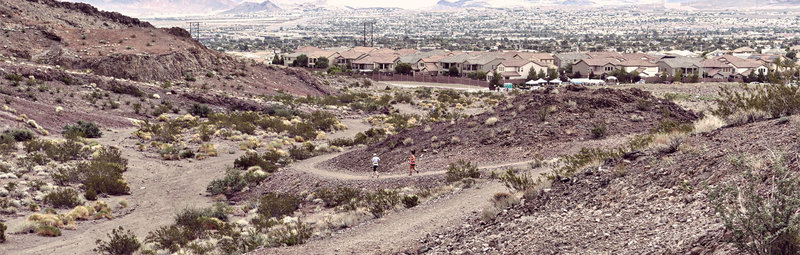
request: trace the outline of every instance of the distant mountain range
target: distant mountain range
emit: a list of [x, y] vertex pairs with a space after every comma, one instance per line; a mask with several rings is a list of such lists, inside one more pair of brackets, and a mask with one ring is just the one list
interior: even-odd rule
[[[373, 1], [355, 0], [189, 0], [69, 0], [88, 3], [104, 10], [115, 11], [128, 15], [139, 17], [148, 17], [190, 15], [203, 15], [224, 13], [229, 14], [240, 14], [258, 12], [271, 12], [283, 10], [304, 10], [324, 8], [333, 9], [357, 9], [374, 7], [391, 8], [408, 8], [407, 3], [402, 1], [378, 0]], [[789, 7], [800, 8], [800, 0], [650, 0], [494, 0], [414, 0], [414, 8], [448, 10], [463, 8], [521, 7], [573, 6], [592, 7], [624, 6], [662, 4], [666, 3], [668, 7], [679, 8], [710, 9], [751, 8], [784, 8]]]
[[229, 10], [222, 12], [222, 14], [244, 14], [262, 12], [273, 12], [282, 10], [280, 7], [273, 3], [268, 0], [260, 3], [252, 2], [244, 2]]

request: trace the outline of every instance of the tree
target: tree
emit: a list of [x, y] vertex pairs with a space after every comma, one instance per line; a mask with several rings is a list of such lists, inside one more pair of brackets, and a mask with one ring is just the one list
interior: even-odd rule
[[308, 67], [308, 57], [304, 54], [303, 54], [299, 56], [293, 61], [292, 66], [299, 67]]
[[690, 83], [698, 83], [699, 81], [699, 76], [697, 72], [695, 72], [691, 74], [690, 79]]
[[272, 64], [276, 65], [280, 65], [281, 63], [281, 58], [280, 56], [276, 54], [273, 58], [272, 63]]
[[565, 72], [563, 73], [568, 74], [573, 73], [573, 64], [571, 63], [569, 63], [564, 70]]
[[675, 71], [674, 80], [672, 81], [677, 82], [683, 82], [684, 75], [682, 69], [681, 71], [680, 69]]
[[487, 74], [485, 71], [478, 71], [476, 75], [476, 78], [480, 80], [486, 80]]
[[328, 68], [329, 64], [329, 60], [325, 57], [320, 57], [317, 61], [315, 65], [316, 68]]
[[623, 68], [618, 68], [620, 69], [615, 69], [610, 72], [609, 75], [615, 76], [621, 84], [622, 83], [626, 83], [630, 82], [629, 75], [625, 69]]
[[535, 80], [539, 79], [538, 78], [536, 71], [534, 67], [531, 67], [528, 74], [526, 78], [528, 81]]
[[796, 58], [796, 54], [798, 53], [794, 50], [792, 50], [788, 52], [787, 51], [786, 58], [793, 60], [797, 59]]
[[459, 76], [459, 72], [457, 67], [455, 65], [451, 65], [448, 71], [448, 75], [454, 77], [455, 77]]
[[667, 81], [668, 77], [668, 75], [666, 71], [665, 71], [661, 73], [660, 77], [660, 81], [663, 82]]
[[766, 79], [766, 75], [763, 69], [759, 69], [758, 72], [757, 78], [759, 82], [764, 82], [768, 79]]
[[547, 80], [553, 80], [559, 78], [559, 77], [558, 73], [556, 69], [548, 69], [547, 74]]
[[572, 76], [572, 78], [581, 78], [582, 76], [582, 75], [579, 71], [575, 71]]
[[491, 79], [489, 85], [490, 90], [494, 90], [499, 86], [502, 79], [502, 77], [498, 72], [494, 71]]
[[407, 63], [399, 63], [395, 68], [396, 73], [401, 74], [411, 74], [412, 72], [412, 66]]
[[543, 70], [539, 70], [538, 75], [537, 73], [538, 78], [545, 79], [546, 77], [545, 71], [542, 69]]
[[758, 80], [758, 78], [756, 74], [755, 70], [751, 70], [749, 75], [746, 77], [745, 82], [754, 82]]
[[594, 79], [596, 78], [596, 74], [592, 71], [591, 70], [588, 76], [589, 79]]

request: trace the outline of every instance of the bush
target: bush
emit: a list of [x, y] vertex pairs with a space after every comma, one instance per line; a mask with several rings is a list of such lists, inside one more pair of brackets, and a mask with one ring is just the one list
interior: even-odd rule
[[[729, 235], [730, 239], [739, 249], [752, 254], [797, 254], [800, 250], [800, 179], [787, 169], [789, 167], [782, 155], [771, 158], [769, 169], [756, 169], [751, 162], [747, 162], [741, 158], [733, 162], [734, 168], [744, 171], [744, 183], [737, 181], [721, 184], [710, 190], [709, 201], [721, 219]], [[787, 162], [797, 162], [795, 159]]]
[[448, 182], [456, 182], [466, 178], [472, 178], [476, 179], [480, 177], [480, 173], [475, 165], [470, 162], [462, 160], [460, 160], [455, 163], [449, 165], [447, 172], [446, 171], [447, 176], [446, 178]]
[[268, 167], [269, 162], [265, 160], [255, 152], [248, 152], [235, 160], [234, 161], [234, 167], [245, 170], [253, 166], [258, 166], [264, 169]]
[[268, 236], [272, 244], [276, 246], [279, 245], [284, 245], [291, 246], [305, 243], [306, 240], [311, 237], [312, 233], [312, 229], [301, 222], [297, 221], [296, 223], [292, 224], [287, 223], [276, 229], [270, 232]]
[[485, 125], [489, 126], [493, 126], [494, 125], [498, 122], [498, 118], [494, 117], [492, 117], [488, 118], [485, 122]]
[[592, 138], [597, 139], [599, 139], [605, 137], [607, 134], [607, 128], [605, 124], [594, 124], [591, 130], [590, 131]]
[[62, 133], [66, 137], [77, 137], [94, 138], [98, 138], [102, 136], [102, 133], [98, 127], [94, 122], [86, 122], [82, 120], [79, 120], [76, 125], [66, 125]]
[[208, 105], [204, 104], [193, 104], [189, 111], [189, 113], [195, 116], [197, 116], [205, 118], [212, 112], [211, 108]]
[[130, 255], [137, 251], [141, 245], [139, 241], [133, 232], [129, 230], [126, 233], [121, 225], [118, 229], [113, 229], [111, 234], [107, 234], [109, 241], [104, 241], [98, 238], [96, 241], [97, 246], [94, 251], [102, 254], [115, 255]]
[[130, 190], [122, 175], [127, 169], [127, 160], [121, 157], [121, 152], [115, 147], [103, 147], [98, 152], [97, 156], [87, 164], [83, 162], [78, 164], [77, 168], [83, 170], [84, 178], [83, 183], [86, 190], [92, 189], [96, 192], [112, 195], [118, 195], [129, 194]]
[[322, 199], [326, 207], [334, 207], [343, 206], [345, 210], [355, 210], [358, 203], [361, 199], [361, 192], [360, 190], [344, 186], [339, 186], [334, 189], [324, 188], [320, 189], [315, 192], [315, 197]]
[[52, 206], [56, 208], [73, 208], [77, 206], [82, 204], [78, 197], [79, 193], [73, 189], [65, 188], [48, 193], [44, 198], [43, 202]]
[[300, 199], [293, 195], [289, 194], [284, 194], [268, 193], [260, 198], [260, 202], [257, 209], [257, 213], [267, 218], [273, 218], [271, 217], [279, 218], [284, 216], [291, 215], [294, 211], [298, 209], [300, 204]]
[[194, 234], [190, 231], [174, 225], [164, 226], [152, 232], [150, 232], [145, 240], [148, 243], [154, 243], [154, 247], [158, 249], [164, 249], [174, 253], [178, 251], [183, 246], [187, 244], [194, 239]]
[[520, 191], [526, 191], [532, 189], [537, 185], [537, 181], [532, 178], [529, 174], [521, 174], [519, 175], [515, 174], [514, 169], [510, 168], [506, 170], [505, 174], [501, 175], [500, 179], [507, 188], [511, 190]]
[[798, 94], [800, 87], [779, 84], [761, 85], [751, 86], [743, 84], [737, 88], [720, 87], [719, 96], [716, 100], [717, 105], [717, 109], [712, 111], [712, 114], [725, 118], [739, 111], [749, 111], [753, 110], [765, 112], [770, 116], [774, 118], [800, 113], [800, 97]]
[[419, 203], [419, 197], [415, 195], [407, 195], [403, 197], [402, 201], [405, 207], [407, 208], [411, 208], [417, 206]]
[[372, 213], [377, 217], [383, 216], [385, 212], [394, 209], [400, 201], [400, 197], [397, 191], [383, 189], [370, 193], [366, 193], [364, 201], [368, 210]]
[[6, 241], [5, 231], [7, 230], [7, 226], [1, 222], [0, 223], [0, 243], [2, 243]]
[[337, 118], [332, 114], [328, 112], [324, 111], [315, 111], [310, 114], [309, 118], [313, 126], [316, 130], [329, 131], [333, 130], [334, 125], [338, 123]]
[[36, 233], [41, 236], [52, 237], [62, 236], [61, 235], [61, 231], [58, 227], [46, 225], [39, 225], [36, 229]]
[[97, 193], [94, 189], [90, 188], [85, 191], [84, 196], [87, 200], [92, 201], [96, 200], [97, 198]]
[[30, 130], [24, 129], [15, 129], [11, 130], [7, 130], [3, 132], [3, 134], [7, 134], [13, 137], [15, 141], [20, 142], [24, 142], [32, 140], [35, 136], [34, 135]]
[[302, 146], [292, 146], [289, 150], [290, 157], [296, 160], [302, 160], [310, 158], [314, 156], [313, 149], [314, 151], [314, 147], [311, 143], [306, 143]]
[[232, 196], [246, 187], [247, 183], [242, 172], [242, 171], [234, 169], [228, 169], [225, 175], [222, 179], [218, 179], [214, 180], [208, 185], [207, 190], [211, 195], [223, 194], [228, 197]]
[[494, 194], [491, 200], [495, 208], [502, 210], [506, 209], [514, 205], [519, 203], [519, 201], [514, 195], [504, 192], [499, 192]]

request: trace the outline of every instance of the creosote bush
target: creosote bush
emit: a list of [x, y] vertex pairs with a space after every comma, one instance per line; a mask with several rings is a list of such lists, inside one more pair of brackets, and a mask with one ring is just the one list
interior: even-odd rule
[[268, 193], [259, 198], [259, 204], [257, 209], [257, 213], [261, 216], [268, 218], [272, 218], [273, 217], [278, 218], [290, 215], [299, 208], [301, 200], [297, 197], [290, 194], [286, 194]]
[[742, 251], [752, 254], [798, 254], [800, 250], [800, 178], [788, 168], [796, 169], [797, 159], [787, 160], [781, 155], [773, 156], [765, 169], [759, 169], [743, 155], [732, 160], [732, 164], [736, 170], [744, 171], [744, 182], [736, 181], [720, 184], [714, 188], [710, 188], [708, 197], [711, 204], [721, 219], [731, 241]]
[[508, 189], [516, 191], [527, 191], [533, 189], [539, 183], [533, 177], [526, 173], [520, 174], [516, 174], [514, 169], [508, 168], [504, 174], [499, 177], [502, 182]]
[[102, 254], [115, 255], [130, 255], [137, 251], [141, 245], [139, 241], [133, 232], [129, 230], [123, 233], [124, 229], [121, 225], [118, 229], [113, 229], [111, 234], [107, 234], [108, 242], [97, 238], [96, 242], [97, 246], [94, 251]]
[[73, 189], [67, 188], [56, 190], [49, 193], [44, 197], [43, 202], [52, 206], [56, 208], [72, 208], [82, 204], [79, 198], [78, 199], [79, 193]]
[[371, 213], [377, 217], [382, 217], [386, 212], [391, 210], [395, 208], [400, 201], [400, 197], [397, 191], [380, 189], [374, 192], [369, 193], [365, 194], [364, 201], [367, 208]]
[[63, 129], [63, 135], [66, 137], [77, 137], [94, 138], [98, 138], [102, 136], [102, 133], [97, 125], [93, 122], [88, 122], [80, 120], [74, 125], [66, 125]]
[[334, 189], [326, 188], [322, 188], [316, 191], [315, 194], [316, 197], [322, 199], [326, 207], [337, 207], [341, 206], [345, 210], [355, 210], [358, 204], [361, 200], [361, 191], [357, 189], [344, 186], [339, 186]]
[[725, 118], [739, 111], [761, 111], [774, 118], [800, 113], [800, 97], [798, 94], [800, 87], [780, 84], [760, 85], [751, 85], [741, 84], [738, 88], [734, 88], [722, 86], [719, 89], [719, 96], [716, 100], [717, 107], [712, 114]]
[[464, 160], [460, 160], [455, 163], [450, 164], [448, 168], [446, 173], [447, 177], [446, 178], [448, 182], [456, 182], [466, 178], [471, 178], [476, 179], [480, 177], [480, 173], [477, 167], [471, 162], [469, 162]]

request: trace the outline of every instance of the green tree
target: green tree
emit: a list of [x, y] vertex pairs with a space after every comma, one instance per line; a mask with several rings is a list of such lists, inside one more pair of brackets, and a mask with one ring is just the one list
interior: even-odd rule
[[318, 68], [325, 69], [323, 68], [328, 68], [329, 64], [329, 60], [325, 57], [320, 57], [315, 64], [315, 67]]
[[411, 74], [412, 72], [412, 66], [407, 63], [399, 63], [395, 68], [396, 73], [401, 74]]
[[536, 71], [534, 67], [531, 67], [528, 74], [526, 78], [528, 81], [535, 80], [539, 79], [538, 78]]
[[459, 76], [459, 72], [457, 67], [455, 65], [451, 65], [448, 71], [449, 76], [455, 77]]
[[667, 81], [668, 77], [668, 75], [666, 71], [665, 71], [661, 73], [660, 77], [660, 81], [663, 82]]
[[681, 71], [680, 69], [675, 71], [674, 80], [674, 82], [683, 82], [684, 75], [682, 69]]
[[541, 71], [540, 69], [537, 75], [538, 79], [539, 78], [545, 79], [547, 77], [545, 71], [542, 69]]
[[699, 76], [697, 72], [695, 72], [690, 75], [690, 83], [698, 83], [699, 81]]
[[749, 75], [746, 77], [745, 82], [754, 82], [758, 80], [758, 78], [756, 74], [755, 70], [751, 70]]
[[308, 57], [304, 54], [303, 54], [299, 56], [293, 61], [292, 66], [299, 67], [308, 67]]
[[758, 72], [757, 78], [759, 82], [764, 82], [768, 79], [766, 79], [766, 75], [763, 69], [759, 69]]
[[790, 50], [788, 53], [787, 51], [786, 58], [793, 60], [797, 59], [796, 58], [796, 56], [797, 52], [794, 50]]
[[641, 77], [639, 72], [635, 70], [628, 74], [629, 78], [632, 83], [635, 83], [641, 80]]
[[558, 79], [559, 77], [558, 73], [556, 69], [548, 69], [547, 74], [547, 79], [550, 80]]
[[276, 65], [280, 65], [281, 63], [281, 58], [280, 56], [276, 54], [273, 58], [272, 63], [272, 64]]
[[489, 85], [490, 90], [494, 90], [495, 89], [499, 86], [501, 81], [502, 81], [502, 77], [498, 72], [494, 71], [491, 79]]
[[485, 71], [478, 71], [476, 77], [477, 79], [482, 80], [486, 80], [487, 74]]

